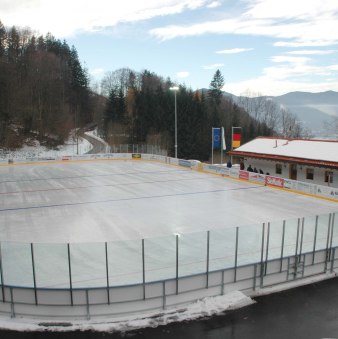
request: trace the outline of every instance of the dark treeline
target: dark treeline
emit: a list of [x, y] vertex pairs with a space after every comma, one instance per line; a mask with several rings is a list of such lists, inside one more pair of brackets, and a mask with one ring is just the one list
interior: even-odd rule
[[57, 40], [50, 34], [43, 36], [35, 36], [30, 29], [7, 28], [0, 22], [0, 146], [7, 148], [20, 147], [24, 141], [30, 138], [38, 138], [40, 142], [49, 146], [62, 144], [69, 135], [70, 130], [92, 122], [97, 96], [93, 95], [89, 89], [89, 82], [86, 70], [81, 66], [76, 49], [70, 46], [64, 41]]
[[[146, 143], [157, 144], [168, 150], [170, 155], [174, 155], [175, 115], [175, 93], [171, 88], [175, 85], [168, 79], [164, 79], [154, 73], [147, 71], [138, 73], [126, 68], [107, 73], [101, 84], [103, 94], [107, 96], [108, 100], [101, 129], [103, 135], [110, 144], [131, 143]], [[223, 76], [218, 70], [212, 79], [208, 90], [194, 91], [181, 85], [176, 92], [177, 104], [178, 157], [204, 160], [208, 160], [211, 153], [211, 127], [225, 127], [226, 145], [231, 146], [231, 134], [232, 126], [238, 126], [242, 127], [243, 142], [250, 140], [258, 135], [272, 135], [273, 131], [266, 124], [255, 119], [230, 99], [224, 96], [221, 90], [224, 84]]]

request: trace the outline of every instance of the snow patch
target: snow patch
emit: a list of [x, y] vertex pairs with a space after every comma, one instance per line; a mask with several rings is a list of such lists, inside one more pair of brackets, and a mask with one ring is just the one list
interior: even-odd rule
[[208, 317], [222, 313], [226, 311], [234, 310], [255, 303], [251, 298], [238, 291], [234, 291], [222, 296], [208, 297], [197, 301], [184, 307], [171, 308], [160, 313], [150, 313], [119, 318], [113, 320], [101, 318], [93, 320], [73, 322], [61, 322], [43, 321], [35, 319], [22, 319], [18, 318], [10, 319], [0, 318], [0, 328], [5, 329], [21, 331], [55, 331], [60, 332], [80, 330], [82, 331], [89, 330], [103, 332], [124, 332], [149, 327], [155, 327], [175, 322], [189, 321], [204, 317]]

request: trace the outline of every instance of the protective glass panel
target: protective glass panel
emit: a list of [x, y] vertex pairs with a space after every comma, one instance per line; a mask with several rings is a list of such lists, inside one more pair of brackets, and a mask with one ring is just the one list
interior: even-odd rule
[[143, 279], [142, 258], [142, 240], [138, 238], [138, 240], [118, 242], [112, 242], [107, 244], [109, 277], [109, 285], [111, 286], [135, 284], [142, 283]]
[[187, 234], [179, 236], [179, 266], [178, 264], [179, 277], [206, 272], [207, 264], [207, 232], [198, 232], [200, 233]]
[[25, 287], [34, 287], [32, 263], [31, 246], [30, 244], [10, 242], [2, 242], [1, 245], [2, 258], [3, 270], [3, 283], [7, 285]]
[[[238, 250], [238, 254], [237, 265], [239, 266], [251, 263], [260, 262], [261, 260], [262, 237], [262, 233], [263, 225], [254, 225], [252, 226], [247, 226], [241, 227], [239, 233]], [[265, 238], [267, 231], [265, 225]]]
[[72, 279], [72, 284], [73, 288], [94, 287], [100, 287], [107, 286], [106, 277], [105, 250], [104, 243], [80, 243], [78, 244], [71, 244], [70, 247], [71, 269]]
[[[302, 244], [301, 253], [309, 253], [313, 251], [314, 240], [315, 236], [316, 228], [316, 216], [310, 216], [304, 218], [303, 229], [303, 237]], [[303, 221], [301, 219], [301, 225]]]
[[[271, 222], [269, 227], [269, 224], [267, 224], [269, 228], [269, 242], [268, 255], [268, 259], [277, 259], [281, 258], [282, 254], [284, 255], [284, 249], [282, 253], [283, 241], [283, 226], [284, 222], [282, 220], [278, 220], [280, 221]], [[264, 257], [262, 258], [266, 259], [266, 253], [264, 253]], [[267, 241], [266, 239], [266, 243], [265, 247], [267, 245]], [[268, 236], [266, 233], [266, 237]]]
[[338, 246], [338, 213], [333, 213], [333, 231], [332, 246], [334, 247]]
[[235, 266], [234, 265], [235, 258], [236, 240], [236, 228], [232, 228], [230, 229], [216, 230], [210, 231], [210, 240], [209, 271], [215, 271]]
[[[285, 221], [285, 226], [284, 247], [284, 257], [295, 255], [296, 247], [297, 235], [298, 223], [299, 221], [299, 226], [301, 221], [297, 219], [291, 219]], [[299, 227], [299, 240], [300, 238], [300, 226]], [[299, 247], [298, 250], [299, 252]]]
[[37, 287], [54, 288], [69, 288], [70, 284], [68, 263], [68, 259], [67, 244], [34, 244], [34, 259], [35, 265], [36, 281]]
[[144, 243], [145, 251], [145, 282], [155, 281], [174, 278], [176, 277], [176, 236], [173, 235], [169, 237], [150, 239], [145, 239]]
[[326, 248], [327, 244], [328, 235], [330, 218], [329, 214], [327, 215], [320, 215], [318, 218], [317, 234], [316, 239], [315, 250], [319, 250], [324, 249]]

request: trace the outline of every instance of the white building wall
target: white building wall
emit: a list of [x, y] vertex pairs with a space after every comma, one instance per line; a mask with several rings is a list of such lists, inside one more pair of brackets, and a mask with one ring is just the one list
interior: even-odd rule
[[[325, 171], [329, 170], [333, 172], [333, 182], [329, 185], [333, 187], [338, 187], [338, 171], [320, 167], [301, 165], [297, 164], [297, 180], [314, 184], [324, 185], [328, 185], [328, 183], [325, 183]], [[253, 169], [255, 166], [258, 171], [261, 169], [265, 174], [269, 173], [270, 175], [277, 176], [285, 178], [289, 178], [289, 163], [279, 161], [267, 160], [246, 157], [244, 160], [245, 171], [250, 164]], [[313, 180], [310, 179], [306, 179], [306, 168], [310, 168], [314, 170], [314, 176]], [[282, 174], [276, 174], [276, 164], [282, 164]]]

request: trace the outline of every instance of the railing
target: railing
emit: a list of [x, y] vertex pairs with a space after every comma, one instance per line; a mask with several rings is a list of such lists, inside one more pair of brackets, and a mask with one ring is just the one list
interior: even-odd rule
[[146, 144], [114, 144], [110, 146], [111, 153], [135, 153], [150, 154], [167, 156], [168, 153], [166, 149], [163, 149], [160, 145]]
[[[115, 303], [123, 304], [131, 312], [129, 308], [130, 300], [153, 300], [152, 296], [161, 292], [161, 299], [184, 293], [188, 294], [188, 300], [199, 299], [193, 293], [196, 288], [224, 287], [227, 281], [242, 290], [248, 288], [247, 283], [238, 285], [247, 274], [253, 290], [258, 286], [263, 287], [268, 282], [280, 283], [309, 275], [305, 267], [316, 266], [314, 274], [333, 272], [336, 249], [338, 245], [338, 229], [335, 225], [336, 213], [332, 214], [288, 220], [260, 225], [170, 236], [166, 237], [122, 242], [81, 244], [30, 244], [2, 242], [0, 249], [1, 304], [0, 311], [8, 313], [8, 304], [16, 304], [16, 312], [11, 309], [10, 313], [22, 314], [23, 304], [45, 306], [56, 305], [70, 306], [79, 305], [108, 305]], [[52, 308], [50, 315], [64, 317], [64, 313]], [[176, 304], [186, 300], [180, 298], [172, 302]], [[267, 279], [271, 272], [278, 277]], [[139, 306], [143, 310], [149, 306]], [[219, 272], [223, 272], [220, 280]], [[321, 266], [318, 272], [318, 262]], [[75, 315], [72, 310], [69, 315]], [[97, 311], [102, 315], [103, 310]], [[216, 285], [214, 279], [218, 281]]]

